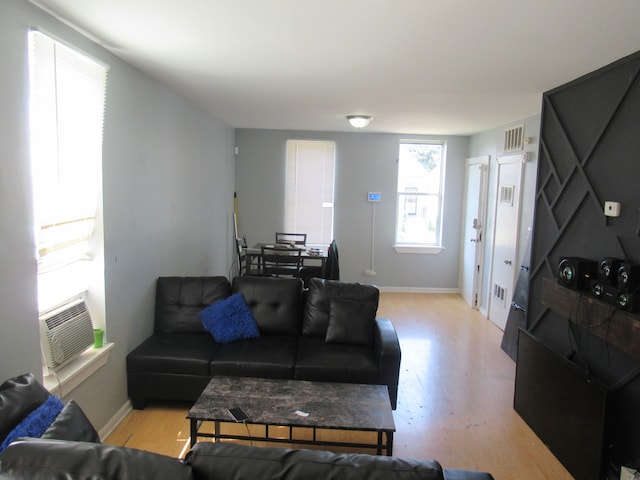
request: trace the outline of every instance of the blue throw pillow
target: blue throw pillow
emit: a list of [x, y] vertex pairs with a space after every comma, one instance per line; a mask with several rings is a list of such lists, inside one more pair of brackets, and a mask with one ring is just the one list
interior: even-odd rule
[[259, 331], [256, 323], [241, 293], [236, 293], [225, 299], [217, 302], [209, 306], [200, 313], [200, 317], [204, 327], [208, 332], [212, 334], [215, 340], [220, 343], [228, 343], [239, 340], [259, 337]]
[[0, 453], [12, 442], [19, 437], [32, 437], [39, 438], [53, 422], [62, 410], [64, 405], [60, 399], [50, 394], [47, 400], [34, 410], [26, 417], [9, 433], [0, 446]]

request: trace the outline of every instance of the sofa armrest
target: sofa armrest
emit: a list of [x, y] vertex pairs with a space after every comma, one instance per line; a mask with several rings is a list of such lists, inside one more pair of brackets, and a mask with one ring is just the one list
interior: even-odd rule
[[384, 318], [376, 318], [374, 325], [374, 349], [376, 357], [379, 362], [379, 371], [378, 384], [387, 384], [392, 407], [395, 411], [397, 404], [398, 385], [401, 357], [401, 351], [397, 333], [390, 319]]

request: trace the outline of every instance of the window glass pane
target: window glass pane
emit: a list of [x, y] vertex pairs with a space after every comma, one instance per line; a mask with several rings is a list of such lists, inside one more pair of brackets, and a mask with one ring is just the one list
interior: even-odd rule
[[441, 202], [444, 165], [443, 158], [444, 145], [440, 143], [423, 144], [419, 143], [401, 143], [398, 167], [397, 223], [396, 232], [396, 244], [425, 245], [440, 245], [441, 217]]
[[93, 231], [99, 197], [101, 179], [102, 131], [107, 67], [37, 31], [30, 31], [29, 61], [31, 88], [30, 92], [31, 126], [31, 151], [34, 205], [34, 216], [36, 223], [39, 273], [62, 266], [86, 257], [89, 239]]
[[33, 197], [38, 266], [38, 290], [40, 311], [45, 310], [87, 290], [92, 264], [88, 245], [102, 245], [101, 226], [96, 227], [97, 210], [100, 204], [102, 157], [102, 137], [107, 68], [86, 55], [64, 45], [37, 31], [29, 31], [30, 129]]

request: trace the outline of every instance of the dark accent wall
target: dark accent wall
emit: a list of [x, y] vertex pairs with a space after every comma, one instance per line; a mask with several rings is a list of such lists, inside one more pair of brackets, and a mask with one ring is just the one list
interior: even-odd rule
[[[640, 217], [640, 51], [583, 77], [545, 93], [543, 99], [532, 250], [529, 307], [526, 328], [544, 340], [560, 353], [612, 390], [612, 426], [615, 442], [611, 452], [615, 464], [640, 465], [640, 417], [636, 414], [640, 400], [640, 359], [625, 355], [607, 339], [601, 340], [589, 331], [593, 326], [588, 318], [580, 318], [579, 326], [546, 308], [541, 301], [543, 278], [556, 278], [559, 258], [565, 256], [580, 256], [598, 261], [604, 257], [618, 257], [633, 263], [640, 263], [640, 237], [638, 233]], [[605, 201], [621, 202], [621, 215], [616, 218], [604, 217], [603, 210]], [[616, 322], [615, 313], [604, 321]], [[574, 314], [580, 317], [581, 311], [578, 303]]]

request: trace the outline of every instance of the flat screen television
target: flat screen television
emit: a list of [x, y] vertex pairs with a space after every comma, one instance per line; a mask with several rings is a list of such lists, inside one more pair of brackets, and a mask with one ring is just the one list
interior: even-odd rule
[[605, 468], [606, 462], [605, 457], [607, 409], [608, 392], [604, 387], [556, 352], [529, 333], [521, 329], [519, 332], [514, 401], [514, 409], [530, 427], [576, 480], [602, 480], [606, 474]]

